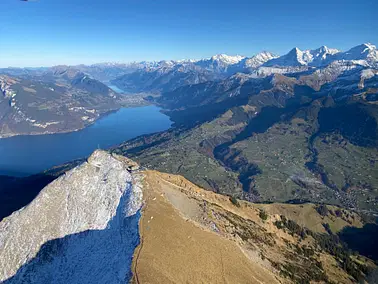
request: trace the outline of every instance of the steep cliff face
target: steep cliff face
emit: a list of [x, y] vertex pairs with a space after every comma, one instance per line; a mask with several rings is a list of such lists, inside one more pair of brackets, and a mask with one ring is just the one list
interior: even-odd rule
[[128, 281], [131, 276], [130, 267], [134, 250], [139, 242], [138, 224], [140, 215], [139, 210], [142, 204], [141, 175], [132, 171], [129, 162], [122, 157], [116, 156], [103, 151], [95, 151], [85, 163], [71, 170], [44, 188], [41, 192], [30, 204], [6, 218], [0, 224], [0, 281], [6, 283], [123, 283]]

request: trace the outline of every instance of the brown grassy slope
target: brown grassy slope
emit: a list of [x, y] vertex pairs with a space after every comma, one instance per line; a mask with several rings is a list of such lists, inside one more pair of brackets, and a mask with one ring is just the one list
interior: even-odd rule
[[284, 215], [287, 219], [291, 219], [300, 225], [306, 227], [311, 230], [315, 232], [322, 233], [327, 233], [322, 224], [326, 223], [330, 225], [331, 230], [335, 233], [341, 231], [344, 227], [348, 226], [357, 227], [359, 228], [363, 226], [361, 219], [356, 213], [350, 211], [346, 214], [341, 213], [343, 217], [339, 218], [333, 215], [336, 210], [340, 210], [342, 212], [347, 212], [347, 210], [343, 210], [335, 206], [326, 205], [330, 212], [325, 216], [321, 216], [316, 210], [316, 205], [310, 203], [298, 205], [290, 204], [275, 203], [271, 204], [255, 204], [255, 207], [260, 208], [264, 210], [270, 215]]
[[[325, 216], [320, 215], [313, 204], [296, 205], [282, 204], [254, 204], [238, 200], [238, 206], [234, 205], [228, 197], [204, 190], [191, 183], [181, 176], [161, 173], [154, 171], [146, 171], [145, 188], [145, 205], [142, 216], [140, 228], [142, 243], [134, 259], [134, 282], [139, 283], [273, 283], [278, 282], [283, 283], [290, 282], [313, 283], [352, 283], [357, 282], [342, 267], [340, 261], [320, 248], [313, 236], [308, 234], [304, 238], [286, 228], [277, 228], [275, 221], [282, 221], [281, 214], [303, 227], [310, 228], [314, 235], [320, 233], [327, 235], [322, 223], [327, 223], [335, 233], [350, 224], [362, 226], [357, 214], [345, 211], [340, 218], [333, 215], [337, 208], [329, 206], [329, 213]], [[369, 266], [373, 265], [370, 261], [361, 257]], [[261, 217], [261, 212], [266, 212], [266, 219]]]
[[[155, 172], [146, 172], [145, 187], [144, 193], [146, 202], [140, 224], [141, 244], [137, 250], [134, 259], [134, 283], [279, 283], [271, 272], [260, 265], [253, 262], [243, 254], [241, 250], [235, 242], [220, 237], [215, 233], [205, 230], [194, 223], [185, 219], [172, 205], [167, 199], [164, 187], [168, 187]], [[182, 204], [185, 212], [189, 212], [195, 218], [198, 204], [194, 203]], [[171, 198], [176, 198], [176, 204], [180, 203], [180, 197], [172, 195]]]

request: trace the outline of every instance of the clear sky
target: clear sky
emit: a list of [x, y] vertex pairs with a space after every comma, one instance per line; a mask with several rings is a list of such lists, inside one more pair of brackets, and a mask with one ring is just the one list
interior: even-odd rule
[[60, 64], [85, 64], [109, 61], [125, 62], [147, 60], [202, 58], [221, 53], [246, 55], [250, 56], [262, 50], [266, 50], [280, 54], [285, 53], [295, 46], [302, 49], [315, 48], [324, 45], [344, 50], [361, 43], [368, 42], [378, 45], [378, 0], [320, 0], [314, 1], [294, 0], [138, 0], [31, 0], [24, 2], [17, 0], [0, 0], [0, 67], [11, 66], [48, 66]]

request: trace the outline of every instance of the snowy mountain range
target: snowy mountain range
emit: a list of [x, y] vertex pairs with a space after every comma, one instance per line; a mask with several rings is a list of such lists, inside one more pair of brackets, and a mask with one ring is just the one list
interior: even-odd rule
[[91, 65], [91, 67], [105, 68], [118, 67], [116, 68], [154, 69], [164, 67], [172, 67], [179, 64], [184, 65], [192, 64], [210, 70], [224, 71], [231, 67], [239, 66], [241, 67], [256, 68], [260, 66], [303, 66], [305, 65], [318, 67], [326, 65], [335, 60], [365, 60], [370, 63], [378, 60], [378, 52], [376, 46], [370, 43], [365, 43], [360, 45], [353, 47], [347, 51], [343, 52], [337, 49], [324, 46], [311, 50], [302, 50], [296, 47], [291, 50], [286, 54], [279, 56], [267, 51], [264, 51], [250, 57], [238, 55], [217, 54], [209, 58], [195, 60], [197, 59], [171, 60], [134, 62], [126, 63], [102, 63]]
[[265, 51], [257, 54], [251, 57], [246, 57], [238, 55], [232, 56], [222, 54], [213, 56], [210, 58], [198, 60], [165, 61], [155, 62], [146, 62], [138, 64], [132, 63], [126, 68], [138, 66], [131, 73], [129, 68], [123, 75], [110, 79], [112, 83], [127, 92], [158, 92], [171, 91], [180, 86], [202, 83], [207, 81], [222, 80], [237, 73], [243, 73], [255, 78], [260, 78], [276, 74], [289, 74], [303, 72], [316, 72], [320, 73], [329, 72], [336, 74], [340, 74], [347, 69], [352, 69], [356, 67], [367, 68], [376, 68], [378, 65], [378, 52], [376, 46], [366, 43], [352, 48], [345, 52], [325, 46], [312, 50], [301, 50], [298, 48], [294, 48], [284, 55], [278, 56], [272, 53]]
[[307, 66], [305, 65], [314, 66], [320, 66], [324, 65], [329, 61], [331, 57], [340, 52], [339, 50], [335, 49], [331, 49], [325, 46], [319, 48], [314, 50], [305, 50], [303, 51], [298, 48], [294, 48], [287, 54], [274, 59], [270, 60], [263, 65], [268, 66]]
[[317, 49], [313, 50], [304, 50], [302, 51], [298, 48], [294, 48], [287, 54], [277, 58], [270, 60], [263, 65], [266, 66], [310, 66], [319, 67], [327, 65], [334, 61], [354, 61], [362, 65], [368, 65], [376, 63], [378, 59], [378, 52], [375, 46], [369, 43], [366, 43], [352, 48], [346, 52], [342, 52], [336, 49], [330, 48], [323, 46]]
[[[28, 69], [1, 69], [0, 73], [5, 73], [14, 76], [21, 76], [25, 78], [43, 80], [52, 76], [60, 76], [67, 77], [81, 74], [79, 78], [85, 78], [91, 88], [98, 90], [101, 82], [107, 85], [114, 85], [128, 93], [156, 93], [171, 92], [178, 88], [185, 86], [225, 80], [232, 76], [236, 76], [244, 82], [254, 78], [264, 78], [276, 74], [285, 74], [289, 76], [301, 77], [301, 82], [305, 82], [315, 90], [319, 90], [323, 85], [335, 80], [345, 72], [355, 72], [359, 74], [366, 69], [374, 70], [368, 74], [374, 74], [378, 67], [378, 51], [375, 45], [366, 43], [350, 48], [347, 52], [325, 46], [320, 47], [316, 49], [302, 50], [296, 47], [292, 49], [286, 54], [279, 56], [267, 51], [262, 52], [250, 57], [235, 55], [218, 54], [208, 58], [198, 60], [194, 59], [174, 60], [150, 61], [123, 63], [101, 63], [92, 65], [62, 66], [32, 70]], [[82, 79], [79, 80], [76, 84], [82, 84]]]
[[[253, 78], [263, 78], [276, 74], [293, 74], [297, 77], [301, 76], [316, 90], [326, 83], [331, 82], [347, 71], [356, 70], [360, 72], [365, 69], [378, 70], [378, 50], [374, 44], [366, 43], [350, 48], [347, 52], [325, 46], [314, 49], [302, 50], [296, 47], [292, 49], [286, 54], [279, 56], [267, 51], [262, 52], [250, 57], [245, 56], [220, 54], [204, 59], [165, 60], [159, 61], [147, 61], [124, 63], [101, 63], [92, 65], [62, 66], [38, 69], [0, 69], [0, 74], [4, 73], [13, 76], [20, 76], [27, 79], [33, 79], [44, 80], [52, 76], [59, 76], [68, 77], [80, 74], [80, 79], [86, 77], [87, 85], [97, 90], [102, 83], [115, 86], [127, 93], [158, 93], [169, 92], [184, 86], [224, 80], [237, 74], [243, 81]], [[82, 84], [81, 80], [75, 83]]]

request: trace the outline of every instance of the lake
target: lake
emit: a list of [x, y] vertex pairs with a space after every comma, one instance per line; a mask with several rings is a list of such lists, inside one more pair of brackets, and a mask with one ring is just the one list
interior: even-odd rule
[[74, 132], [60, 134], [42, 135], [17, 136], [8, 138], [0, 139], [0, 175], [5, 175], [24, 176], [37, 173], [63, 163], [90, 155], [97, 148], [105, 149], [141, 135], [162, 131], [168, 129], [172, 124], [169, 117], [160, 112], [160, 108], [153, 106], [144, 106], [146, 107], [127, 108], [123, 108], [100, 119], [90, 126], [82, 130]]

